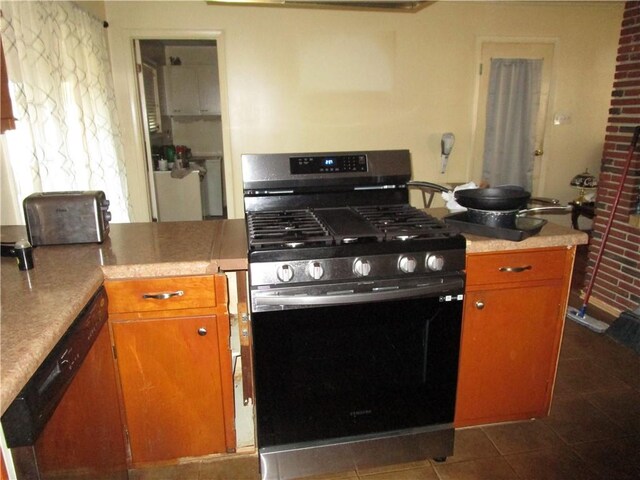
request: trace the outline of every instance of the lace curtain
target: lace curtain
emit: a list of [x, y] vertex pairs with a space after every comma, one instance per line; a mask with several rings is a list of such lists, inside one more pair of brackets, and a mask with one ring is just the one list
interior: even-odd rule
[[39, 2], [3, 1], [0, 29], [7, 65], [7, 71], [17, 129], [5, 133], [9, 168], [12, 172], [18, 205], [31, 193], [42, 191], [103, 190], [111, 203], [110, 209], [113, 222], [129, 222], [129, 204], [120, 132], [117, 121], [115, 101], [106, 36], [102, 23], [70, 2]]
[[532, 187], [532, 178], [535, 144], [535, 129], [540, 97], [542, 64], [542, 60], [516, 59], [492, 59], [487, 104], [484, 158], [483, 165], [483, 179], [493, 186], [502, 185], [519, 185], [530, 191]]

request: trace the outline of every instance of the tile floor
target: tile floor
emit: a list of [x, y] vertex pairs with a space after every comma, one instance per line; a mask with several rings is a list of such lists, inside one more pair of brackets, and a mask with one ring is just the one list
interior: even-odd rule
[[[558, 374], [550, 416], [544, 419], [456, 430], [455, 453], [443, 463], [427, 461], [392, 466], [373, 470], [344, 472], [339, 474], [312, 478], [315, 480], [503, 480], [635, 480], [640, 479], [640, 357], [634, 351], [571, 321], [567, 321], [560, 357]], [[235, 455], [231, 459], [223, 458], [166, 468], [132, 472], [131, 480], [259, 480], [257, 456], [253, 455]], [[580, 302], [574, 294], [572, 304], [580, 307]], [[593, 316], [610, 321], [595, 312], [588, 311]]]

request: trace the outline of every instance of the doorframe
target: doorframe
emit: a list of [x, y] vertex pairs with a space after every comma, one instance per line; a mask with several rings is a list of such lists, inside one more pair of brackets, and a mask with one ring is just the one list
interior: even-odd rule
[[[559, 37], [501, 36], [477, 36], [475, 44], [475, 81], [473, 98], [474, 98], [471, 114], [471, 143], [469, 151], [470, 156], [467, 165], [466, 178], [472, 179], [474, 168], [474, 161], [482, 161], [482, 159], [474, 159], [473, 154], [475, 145], [478, 140], [477, 135], [477, 119], [480, 96], [480, 90], [481, 76], [479, 71], [482, 60], [482, 52], [483, 44], [488, 43], [514, 43], [529, 44], [533, 43], [544, 44], [552, 44], [554, 49], [554, 54], [551, 64], [550, 87], [545, 123], [545, 127], [544, 140], [549, 132], [548, 126], [553, 117], [553, 106], [555, 103], [555, 81], [558, 64], [557, 48], [559, 43]], [[539, 192], [544, 192], [546, 184], [546, 168], [547, 162], [545, 162], [540, 169], [540, 175], [538, 189]], [[545, 158], [548, 152], [545, 147]], [[549, 143], [545, 142], [545, 146]]]
[[142, 111], [139, 105], [139, 98], [138, 79], [135, 42], [146, 40], [194, 40], [215, 41], [217, 48], [222, 132], [225, 204], [227, 209], [227, 218], [235, 218], [236, 214], [234, 195], [234, 186], [231, 141], [231, 132], [229, 120], [229, 112], [225, 36], [221, 30], [181, 30], [159, 29], [137, 29], [126, 32], [128, 47], [131, 53], [130, 63], [127, 69], [127, 81], [130, 87], [131, 103], [131, 113], [133, 117], [133, 136], [135, 144], [135, 150], [143, 161], [135, 163], [136, 175], [144, 175], [146, 192], [148, 201], [147, 209], [150, 219], [152, 214], [150, 176], [147, 166], [146, 139], [148, 135], [145, 130], [145, 120], [142, 116]]

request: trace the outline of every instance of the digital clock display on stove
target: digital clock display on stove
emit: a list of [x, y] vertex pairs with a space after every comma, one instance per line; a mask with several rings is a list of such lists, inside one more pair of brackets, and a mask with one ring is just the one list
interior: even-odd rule
[[366, 154], [350, 154], [349, 155], [317, 156], [290, 157], [290, 170], [291, 174], [320, 174], [359, 172], [364, 172], [368, 171], [368, 163]]

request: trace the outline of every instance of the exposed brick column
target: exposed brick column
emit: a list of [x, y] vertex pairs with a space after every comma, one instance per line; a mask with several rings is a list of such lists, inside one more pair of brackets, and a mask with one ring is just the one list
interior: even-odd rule
[[[621, 29], [608, 125], [606, 130], [596, 202], [596, 215], [593, 227], [593, 235], [589, 249], [589, 262], [586, 278], [587, 283], [592, 276], [596, 256], [601, 244], [606, 225], [612, 213], [613, 202], [621, 182], [634, 128], [640, 124], [640, 1], [630, 1], [626, 3]], [[640, 148], [637, 148], [628, 174], [605, 248], [603, 258], [596, 276], [592, 296], [617, 311], [634, 310], [640, 305], [640, 229], [629, 224], [629, 216], [638, 200], [638, 193], [640, 185]]]

